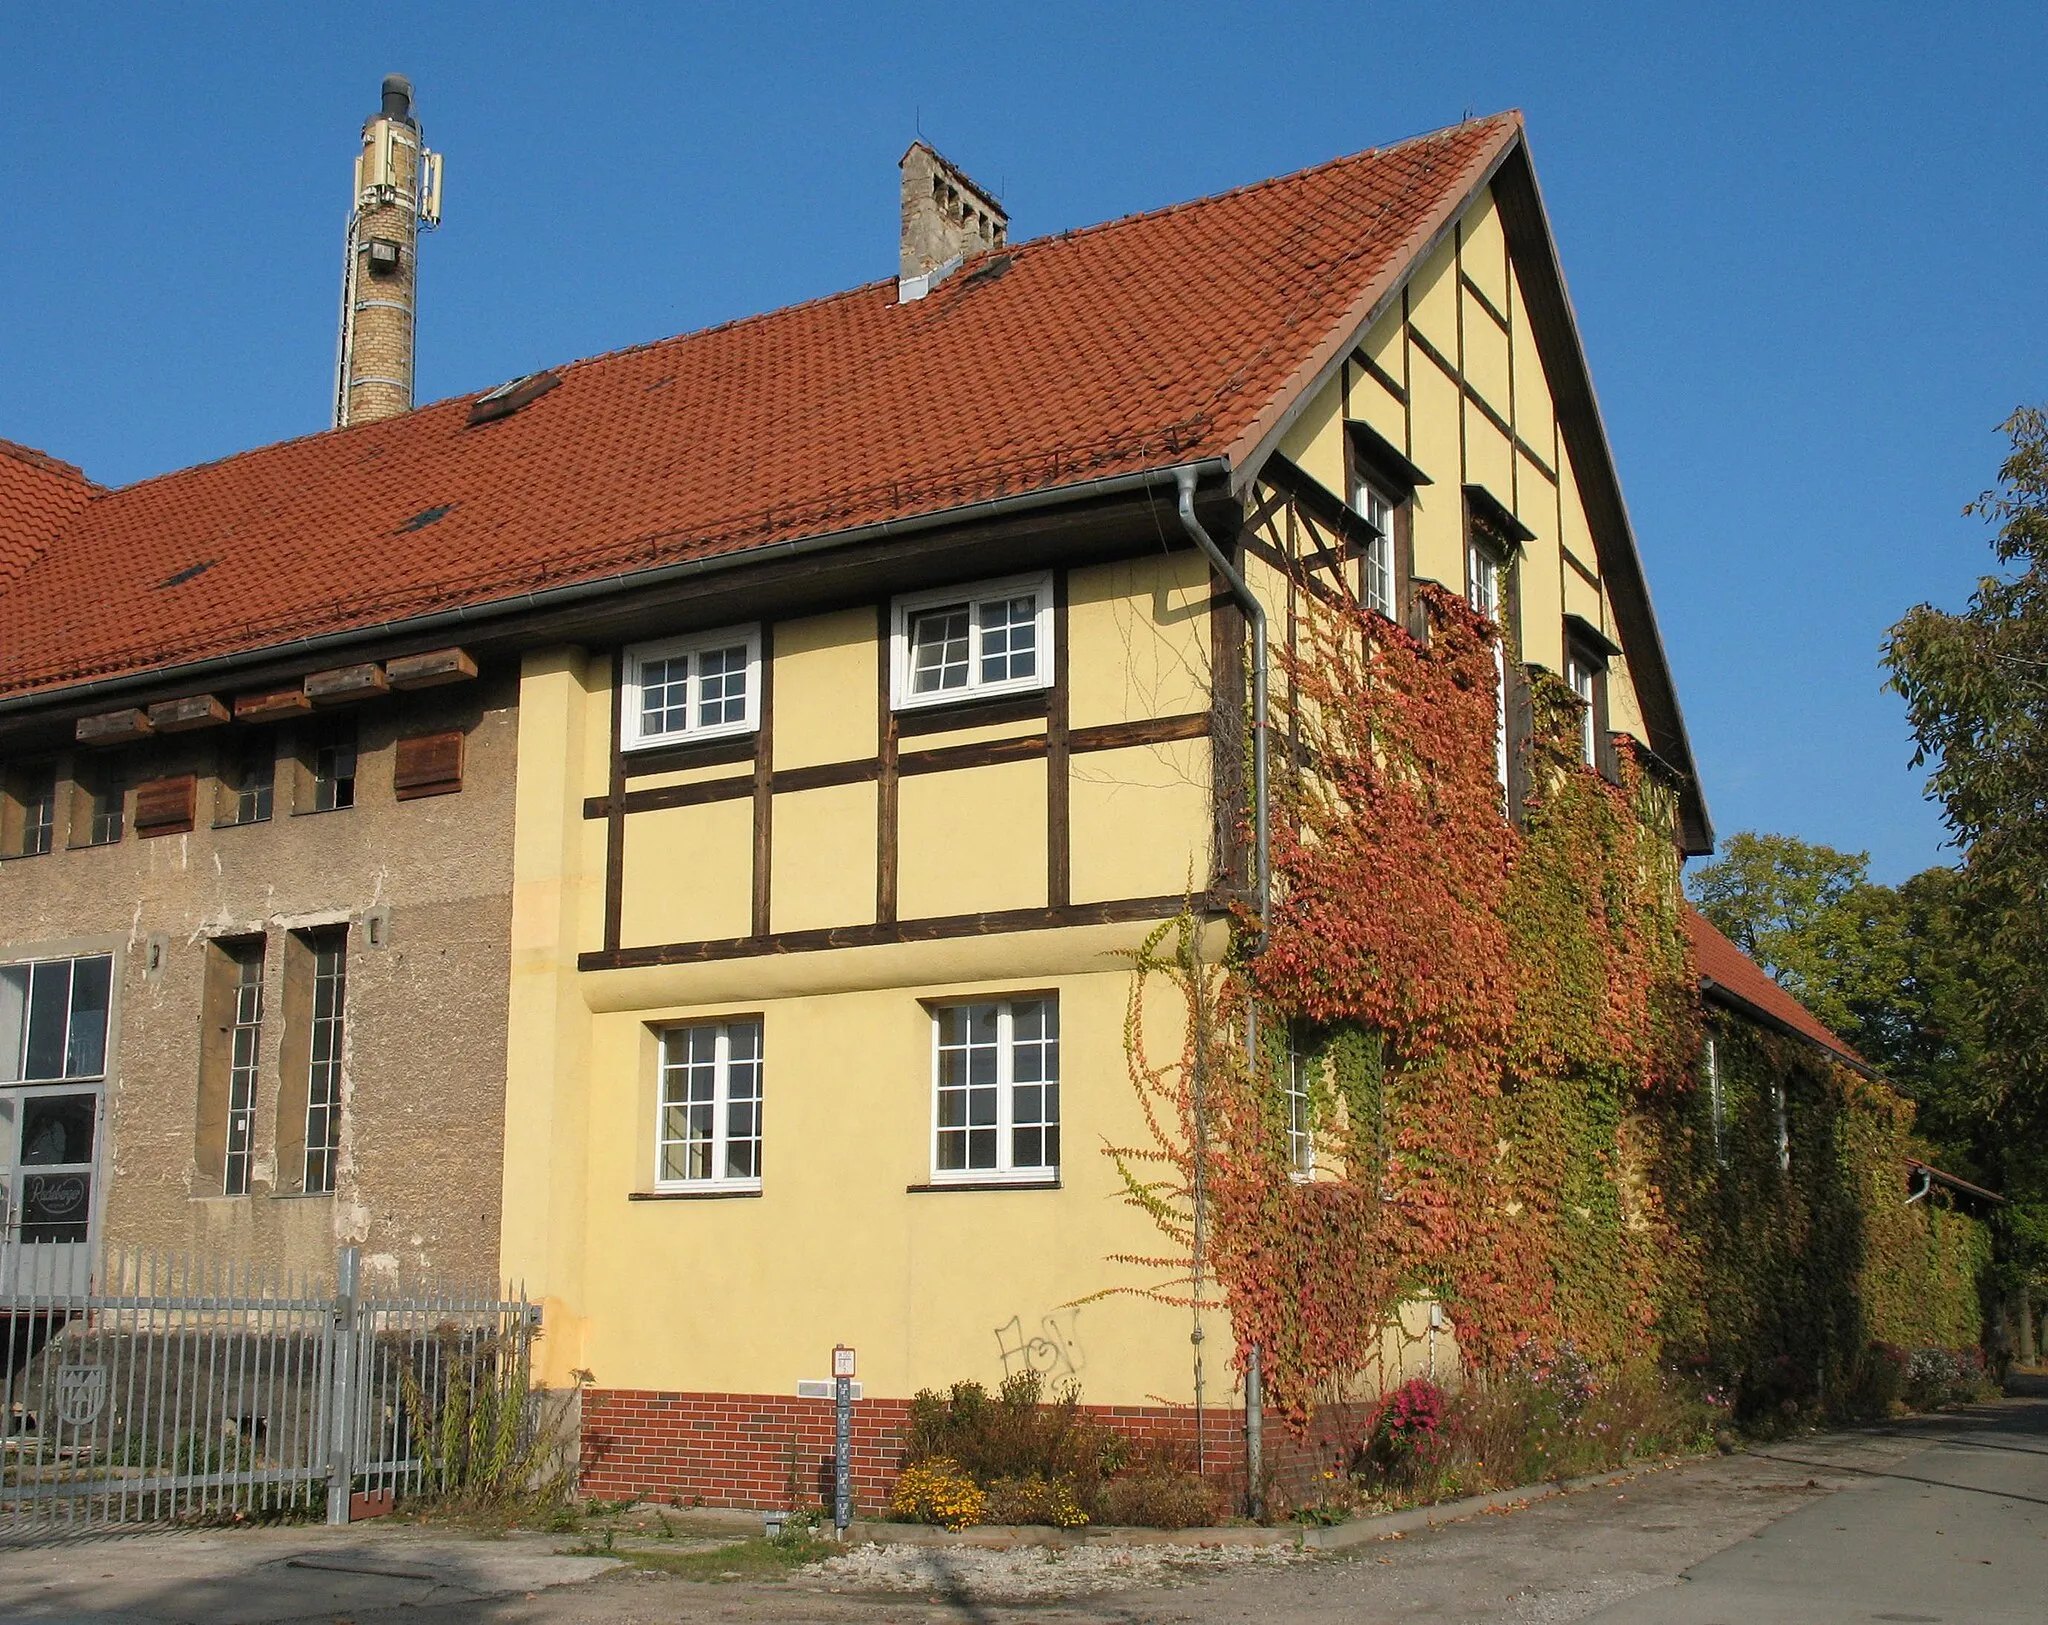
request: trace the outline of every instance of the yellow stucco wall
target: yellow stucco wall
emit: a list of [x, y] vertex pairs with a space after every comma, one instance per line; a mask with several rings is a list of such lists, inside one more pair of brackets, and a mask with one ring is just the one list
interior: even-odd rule
[[[1564, 614], [1575, 614], [1616, 637], [1576, 479], [1558, 436], [1555, 409], [1529, 327], [1520, 279], [1509, 261], [1500, 218], [1490, 194], [1482, 194], [1410, 278], [1406, 290], [1409, 338], [1396, 303], [1372, 328], [1360, 348], [1407, 393], [1405, 403], [1355, 362], [1301, 410], [1282, 442], [1282, 452], [1339, 496], [1345, 494], [1343, 426], [1347, 410], [1407, 454], [1432, 482], [1416, 490], [1411, 510], [1415, 574], [1461, 591], [1465, 587], [1465, 484], [1482, 485], [1535, 533], [1516, 562], [1522, 658], [1559, 672], [1565, 664]], [[1609, 672], [1610, 714], [1616, 729], [1646, 737], [1624, 658], [1615, 660]], [[1277, 608], [1277, 582], [1260, 590]]]
[[[1090, 974], [898, 987], [718, 1006], [686, 1005], [596, 1017], [589, 1056], [591, 1121], [606, 1128], [589, 1142], [591, 1248], [582, 1292], [595, 1311], [577, 1341], [581, 1360], [603, 1386], [790, 1394], [799, 1380], [827, 1376], [834, 1341], [855, 1345], [868, 1392], [893, 1396], [966, 1378], [999, 1380], [1008, 1326], [1034, 1337], [1050, 1318], [1077, 1352], [1090, 1399], [1141, 1403], [1147, 1393], [1191, 1398], [1184, 1315], [1126, 1296], [1075, 1306], [1074, 1299], [1145, 1279], [1106, 1255], [1157, 1246], [1148, 1222], [1125, 1206], [1105, 1147], [1142, 1133], [1120, 1043], [1128, 979], [1113, 971]], [[1062, 1028], [1064, 1183], [1060, 1190], [907, 1190], [931, 1182], [931, 1020], [923, 1000], [1013, 990], [1058, 993]], [[654, 1025], [726, 1013], [762, 1014], [766, 1074], [762, 1195], [721, 1200], [631, 1201], [652, 1184]]]
[[[1158, 1249], [1157, 1230], [1122, 1203], [1104, 1148], [1141, 1134], [1122, 1051], [1127, 952], [1153, 927], [1150, 920], [889, 940], [578, 970], [577, 955], [603, 947], [606, 824], [582, 811], [610, 782], [610, 649], [532, 656], [522, 701], [503, 1257], [546, 1304], [549, 1379], [586, 1367], [603, 1387], [780, 1392], [821, 1375], [834, 1340], [856, 1344], [870, 1394], [1002, 1375], [1005, 1340], [1049, 1335], [1070, 1350], [1090, 1401], [1137, 1405], [1192, 1398], [1186, 1315], [1132, 1297], [1090, 1297], [1148, 1279], [1110, 1256]], [[1352, 365], [1296, 418], [1281, 450], [1344, 497], [1346, 413], [1369, 422], [1429, 475], [1412, 509], [1416, 574], [1464, 587], [1464, 484], [1483, 483], [1536, 533], [1519, 563], [1525, 658], [1562, 666], [1564, 612], [1612, 629], [1590, 536], [1490, 199], [1483, 199], [1410, 281], [1412, 322], [1463, 382], [1409, 341], [1397, 307], [1363, 346], [1407, 400]], [[931, 1000], [1012, 990], [1055, 991], [1062, 1023], [1062, 1183], [1055, 1191], [911, 1191], [931, 1176]], [[1055, 892], [1049, 762], [1038, 756], [904, 775], [895, 783], [897, 921], [1047, 908]], [[1067, 585], [1067, 719], [1074, 730], [1205, 713], [1210, 695], [1209, 571], [1190, 548], [1071, 570]], [[1204, 737], [1075, 753], [1066, 770], [1070, 898], [1075, 905], [1175, 894], [1211, 883], [1210, 746]], [[765, 1045], [765, 1171], [759, 1196], [650, 1200], [658, 1030], [667, 1023], [758, 1013]], [[749, 935], [755, 804], [749, 793], [722, 802], [625, 814], [620, 944], [627, 949]], [[865, 605], [774, 624], [772, 766], [778, 773], [873, 762], [879, 746], [877, 612]], [[884, 797], [874, 778], [775, 791], [770, 804], [769, 927], [775, 933], [875, 927]], [[905, 737], [904, 753], [1043, 736], [1045, 719], [962, 723]], [[1625, 661], [1614, 664], [1611, 708], [1616, 727], [1641, 732]], [[630, 788], [753, 774], [743, 763], [632, 779]], [[1246, 573], [1276, 609], [1285, 591], [1276, 572], [1254, 559]], [[1211, 1396], [1228, 1388], [1222, 1337], [1212, 1344]], [[1433, 1340], [1420, 1313], [1402, 1360]]]
[[[1054, 1335], [1095, 1402], [1140, 1404], [1193, 1397], [1185, 1315], [1132, 1296], [1073, 1301], [1150, 1278], [1109, 1258], [1159, 1247], [1152, 1223], [1125, 1206], [1105, 1148], [1143, 1133], [1122, 1050], [1127, 955], [1154, 926], [1148, 919], [580, 972], [576, 956], [603, 946], [606, 822], [583, 812], [610, 782], [611, 651], [561, 651], [528, 661], [523, 705], [505, 1261], [545, 1305], [547, 1380], [587, 1368], [603, 1387], [791, 1392], [797, 1380], [822, 1376], [834, 1340], [855, 1342], [871, 1394], [1002, 1375], [1004, 1344]], [[1060, 1004], [1063, 1156], [1060, 1189], [915, 1191], [932, 1171], [932, 1000], [1015, 990], [1056, 992]], [[1072, 570], [1068, 590], [1068, 716], [1072, 729], [1205, 714], [1209, 704], [1209, 571], [1185, 549]], [[897, 918], [909, 921], [1049, 904], [1049, 763], [1042, 757], [904, 775], [897, 781]], [[1207, 737], [1075, 753], [1068, 762], [1072, 900], [1083, 904], [1207, 887], [1212, 834]], [[653, 1187], [657, 1033], [663, 1025], [740, 1013], [761, 1016], [764, 1040], [764, 1175], [759, 1196], [648, 1200]], [[749, 935], [755, 807], [751, 793], [705, 804], [630, 812], [624, 817], [619, 940], [624, 948]], [[779, 771], [861, 763], [877, 751], [878, 618], [868, 606], [774, 625], [772, 760]], [[873, 780], [775, 791], [770, 822], [770, 928], [777, 933], [873, 925], [876, 915], [880, 788]], [[1044, 735], [1047, 722], [1031, 718], [906, 735], [903, 754]], [[752, 765], [736, 762], [630, 776], [628, 789], [752, 777]]]

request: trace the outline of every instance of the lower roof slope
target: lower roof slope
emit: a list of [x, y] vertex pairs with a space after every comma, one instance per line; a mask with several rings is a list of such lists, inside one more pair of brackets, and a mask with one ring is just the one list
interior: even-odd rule
[[1716, 994], [1827, 1050], [1861, 1070], [1868, 1071], [1870, 1066], [1855, 1050], [1823, 1024], [1735, 944], [1688, 904], [1684, 909], [1684, 920], [1702, 983], [1710, 994]]
[[94, 500], [0, 599], [0, 694], [28, 692], [190, 661], [735, 550], [1229, 453], [1257, 429], [1366, 291], [1389, 276], [1422, 231], [1459, 203], [1520, 133], [1520, 117], [1506, 113], [1174, 208], [1012, 246], [970, 263], [922, 301], [898, 304], [893, 281], [562, 368], [560, 385], [499, 422], [469, 426], [467, 400], [446, 401], [395, 419], [289, 442], [149, 480]]

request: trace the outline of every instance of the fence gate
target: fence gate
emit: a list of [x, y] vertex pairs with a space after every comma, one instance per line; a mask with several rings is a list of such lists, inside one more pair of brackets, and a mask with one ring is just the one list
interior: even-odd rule
[[484, 1394], [524, 1409], [537, 1313], [521, 1296], [387, 1288], [362, 1282], [358, 1249], [341, 1249], [332, 1275], [300, 1277], [232, 1263], [108, 1249], [86, 1267], [55, 1249], [11, 1241], [0, 1255], [0, 1532], [172, 1520], [244, 1512], [325, 1509], [330, 1524], [443, 1483], [463, 1424]]

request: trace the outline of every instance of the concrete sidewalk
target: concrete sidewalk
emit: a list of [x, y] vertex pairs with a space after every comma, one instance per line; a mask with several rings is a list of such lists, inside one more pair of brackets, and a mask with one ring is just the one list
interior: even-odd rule
[[539, 1593], [546, 1588], [588, 1580], [620, 1566], [614, 1558], [557, 1555], [574, 1537], [528, 1533], [499, 1538], [407, 1525], [360, 1524], [344, 1529], [307, 1526], [86, 1535], [34, 1546], [0, 1546], [0, 1619], [84, 1625], [257, 1625], [312, 1617], [326, 1621], [395, 1608], [443, 1607]]

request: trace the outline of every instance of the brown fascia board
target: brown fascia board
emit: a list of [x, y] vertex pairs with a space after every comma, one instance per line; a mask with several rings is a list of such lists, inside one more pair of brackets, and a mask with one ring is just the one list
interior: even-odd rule
[[1224, 453], [1232, 469], [1231, 493], [1242, 496], [1257, 478], [1266, 460], [1302, 412], [1332, 378], [1398, 296], [1410, 275], [1452, 230], [1474, 197], [1488, 184], [1522, 139], [1523, 119], [1518, 110], [1501, 115], [1506, 124], [1497, 142], [1471, 159], [1463, 183], [1444, 193], [1445, 200], [1414, 230], [1389, 261], [1386, 271], [1375, 277], [1265, 407]]
[[[1063, 526], [1077, 529], [1086, 558], [1121, 556], [1122, 537], [1141, 533], [1156, 540], [1162, 521], [1171, 530], [1175, 469], [1196, 468], [1205, 482], [1198, 506], [1218, 505], [1212, 523], [1225, 520], [1222, 459], [1203, 458], [965, 504], [960, 507], [726, 551], [357, 627], [339, 629], [180, 663], [58, 683], [0, 697], [0, 743], [61, 731], [67, 742], [77, 717], [205, 684], [247, 692], [299, 684], [309, 668], [416, 655], [455, 640], [484, 659], [551, 642], [622, 641], [652, 635], [651, 618], [700, 608], [730, 585], [745, 596], [738, 608], [728, 602], [690, 624], [714, 625], [768, 614], [796, 579], [817, 577], [822, 585], [796, 597], [811, 608], [914, 589], [920, 569], [989, 571], [1000, 558], [1029, 557], [1036, 565], [1067, 555]], [[852, 585], [823, 585], [837, 574]]]
[[1689, 856], [1713, 851], [1713, 831], [1649, 592], [1527, 144], [1524, 119], [1512, 110], [1499, 143], [1474, 158], [1465, 183], [1424, 222], [1226, 454], [1232, 469], [1231, 490], [1240, 497], [1249, 488], [1289, 428], [1397, 299], [1401, 289], [1485, 187], [1492, 185], [1505, 232], [1594, 537], [1603, 578], [1608, 582], [1653, 751], [1679, 774], [1681, 845]]
[[1923, 1173], [1933, 1182], [1959, 1193], [2002, 1206], [2008, 1205], [2008, 1199], [1998, 1193], [1950, 1174], [1920, 1159], [1908, 1156], [1905, 1160], [1908, 1169]]
[[1705, 855], [1714, 849], [1713, 831], [1632, 525], [1627, 511], [1558, 254], [1524, 135], [1517, 140], [1496, 170], [1494, 194], [1570, 459], [1594, 539], [1601, 572], [1608, 586], [1634, 686], [1657, 754], [1679, 771], [1683, 845], [1687, 855]]
[[1704, 997], [1748, 1021], [1791, 1038], [1872, 1080], [1892, 1086], [1868, 1063], [1799, 1029], [1708, 976], [1701, 975], [1700, 990]]

